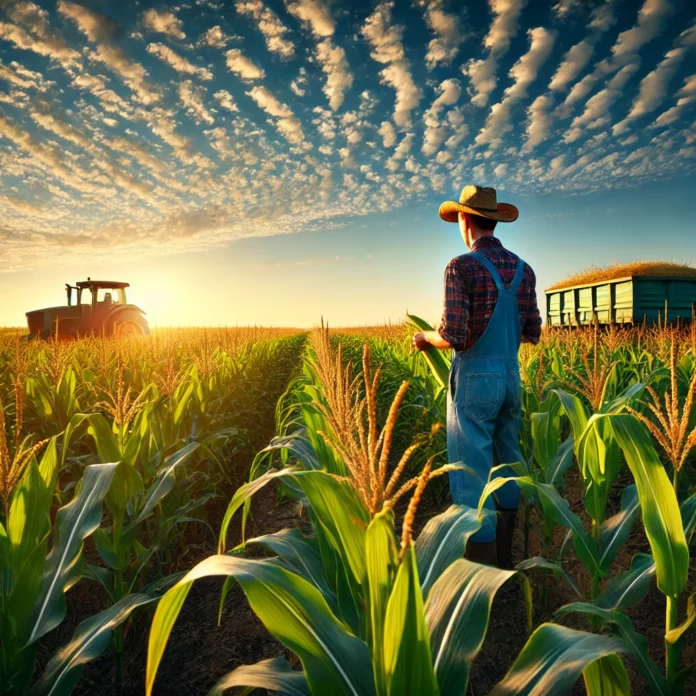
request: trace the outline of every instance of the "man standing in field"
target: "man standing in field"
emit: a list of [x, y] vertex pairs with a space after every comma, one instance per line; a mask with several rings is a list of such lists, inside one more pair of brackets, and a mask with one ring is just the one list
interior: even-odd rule
[[[541, 319], [536, 300], [535, 275], [532, 268], [503, 246], [493, 233], [498, 222], [513, 222], [518, 216], [517, 207], [498, 202], [495, 189], [469, 185], [462, 190], [459, 202], [447, 201], [441, 205], [438, 215], [447, 222], [458, 222], [462, 237], [470, 252], [452, 259], [445, 270], [445, 293], [443, 318], [438, 330], [415, 333], [413, 343], [420, 351], [431, 345], [439, 349], [455, 349], [450, 372], [447, 418], [448, 462], [464, 464], [469, 469], [450, 472], [450, 486], [453, 503], [476, 508], [493, 465], [520, 462], [519, 435], [521, 423], [521, 390], [518, 353], [521, 340], [537, 344], [541, 331]], [[467, 556], [470, 560], [508, 568], [512, 566], [511, 551], [513, 529], [520, 500], [519, 486], [509, 481], [486, 500], [487, 511], [481, 529], [471, 537], [467, 546]], [[510, 476], [512, 472], [502, 468], [493, 476]]]

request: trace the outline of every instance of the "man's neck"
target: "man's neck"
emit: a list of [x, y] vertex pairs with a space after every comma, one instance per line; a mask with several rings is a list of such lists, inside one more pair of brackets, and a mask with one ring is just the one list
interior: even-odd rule
[[471, 249], [473, 252], [477, 247], [490, 246], [497, 246], [502, 244], [497, 238], [492, 235], [483, 235], [480, 236], [472, 242]]

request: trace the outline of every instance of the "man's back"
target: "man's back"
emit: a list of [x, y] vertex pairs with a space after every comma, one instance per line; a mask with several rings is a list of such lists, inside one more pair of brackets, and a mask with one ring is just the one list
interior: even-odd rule
[[[484, 266], [471, 254], [465, 254], [452, 259], [445, 270], [445, 301], [442, 321], [438, 330], [440, 335], [457, 350], [469, 350], [482, 335], [495, 308], [498, 294], [494, 280]], [[541, 331], [541, 319], [536, 300], [536, 277], [531, 267], [525, 263], [524, 275], [517, 296], [523, 340], [534, 343], [538, 342]], [[505, 287], [512, 282], [519, 259], [515, 254], [505, 249], [497, 238], [489, 236], [477, 238], [470, 251], [482, 254], [495, 266]]]

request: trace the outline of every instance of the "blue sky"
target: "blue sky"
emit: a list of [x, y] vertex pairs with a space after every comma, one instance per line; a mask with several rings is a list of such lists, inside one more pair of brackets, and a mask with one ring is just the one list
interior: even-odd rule
[[91, 275], [127, 280], [154, 323], [312, 325], [322, 314], [337, 326], [399, 319], [407, 308], [434, 320], [440, 311], [442, 272], [448, 259], [464, 250], [456, 228], [438, 220], [436, 207], [468, 183], [497, 186], [500, 198], [520, 207], [520, 221], [499, 228], [501, 239], [536, 268], [540, 289], [569, 272], [594, 264], [654, 258], [693, 262], [696, 177], [696, 9], [686, 0], [562, 0], [558, 2], [422, 0], [395, 2], [348, 2], [344, 0], [200, 0], [194, 3], [0, 1], [0, 294], [0, 324], [21, 324], [26, 309], [63, 302], [63, 283]]

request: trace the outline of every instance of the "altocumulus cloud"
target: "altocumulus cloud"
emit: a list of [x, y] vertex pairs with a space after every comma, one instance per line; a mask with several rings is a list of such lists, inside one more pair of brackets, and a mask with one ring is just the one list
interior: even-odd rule
[[[473, 177], [512, 193], [561, 190], [580, 193], [688, 174], [696, 170], [696, 75], [692, 72], [696, 43], [696, 7], [676, 0], [561, 0], [533, 7], [524, 0], [491, 0], [475, 13], [454, 0], [379, 0], [364, 6], [341, 0], [245, 0], [137, 7], [130, 3], [113, 4], [114, 17], [92, 3], [62, 0], [44, 8], [30, 0], [0, 0], [0, 233], [3, 268], [24, 268], [78, 254], [159, 253], [216, 247], [240, 238], [330, 228], [367, 213], [384, 211], [435, 192], [452, 195], [464, 179]], [[264, 215], [269, 199], [274, 201], [274, 217]]]

